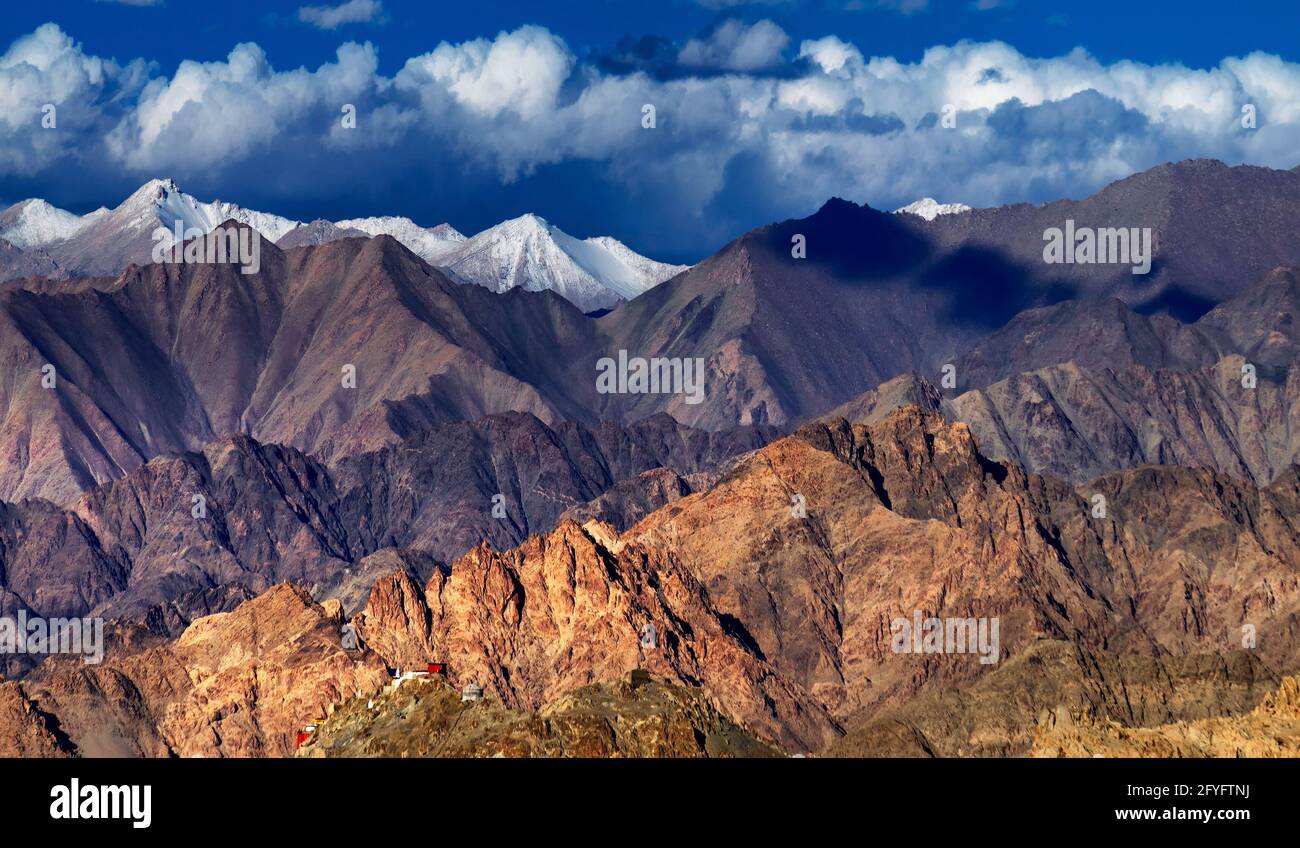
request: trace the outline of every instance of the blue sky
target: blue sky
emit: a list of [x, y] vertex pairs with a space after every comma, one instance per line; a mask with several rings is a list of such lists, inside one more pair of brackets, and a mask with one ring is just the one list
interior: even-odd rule
[[[782, 0], [750, 4], [721, 0], [579, 0], [434, 3], [399, 0], [120, 3], [66, 2], [11, 4], [0, 28], [0, 202], [36, 195], [78, 212], [115, 203], [150, 176], [173, 176], [188, 192], [305, 219], [400, 213], [429, 226], [446, 220], [467, 233], [531, 210], [577, 235], [612, 234], [656, 258], [693, 262], [747, 228], [811, 212], [832, 194], [889, 209], [922, 195], [977, 205], [1083, 195], [1116, 178], [1163, 161], [1200, 155], [1290, 168], [1300, 162], [1300, 3], [1004, 0]], [[357, 128], [345, 131], [335, 117], [344, 102], [357, 106]], [[1243, 128], [1237, 115], [1245, 103], [1257, 109], [1257, 126]], [[58, 127], [39, 126], [44, 104], [58, 107]], [[657, 107], [656, 128], [639, 126], [644, 104]], [[957, 126], [938, 123], [950, 106]]]

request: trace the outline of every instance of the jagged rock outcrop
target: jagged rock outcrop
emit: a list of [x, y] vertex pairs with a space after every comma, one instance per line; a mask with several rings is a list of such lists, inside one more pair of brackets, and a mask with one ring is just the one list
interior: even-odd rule
[[[640, 666], [659, 678], [699, 687], [725, 714], [764, 737], [795, 750], [816, 750], [838, 735], [837, 725], [808, 692], [782, 678], [766, 660], [740, 622], [715, 610], [702, 584], [673, 558], [652, 548], [620, 544], [614, 529], [591, 523], [585, 529], [567, 521], [549, 534], [532, 537], [516, 549], [500, 553], [483, 544], [451, 564], [450, 575], [436, 571], [420, 599], [402, 575], [379, 583], [366, 609], [353, 621], [368, 644], [391, 665], [445, 662], [453, 684], [477, 683], [513, 710], [535, 710], [587, 684], [619, 679]], [[648, 623], [657, 633], [652, 647], [641, 647], [640, 636]], [[375, 634], [385, 632], [385, 624], [402, 635], [396, 646]], [[431, 655], [398, 653], [413, 644]]]
[[[85, 664], [79, 656], [49, 659], [19, 684], [33, 708], [54, 719], [67, 751], [82, 756], [285, 756], [293, 752], [296, 733], [301, 725], [322, 716], [330, 705], [383, 684], [388, 669], [374, 653], [362, 650], [349, 652], [342, 647], [340, 629], [344, 621], [313, 602], [304, 590], [281, 584], [232, 611], [198, 619], [176, 641], [133, 650], [112, 651], [102, 665]], [[6, 719], [0, 727], [0, 739], [10, 739], [23, 732]]]
[[1018, 375], [986, 387], [961, 394], [944, 405], [950, 418], [967, 422], [989, 456], [1079, 483], [1109, 471], [1149, 464], [1210, 467], [1243, 480], [1266, 486], [1295, 463], [1300, 447], [1295, 435], [1300, 427], [1300, 371], [1293, 368], [1272, 374], [1261, 366], [1252, 386], [1243, 385], [1244, 358], [1233, 355], [1205, 368], [1190, 370], [1151, 370], [1139, 364], [1125, 369], [1088, 370], [1068, 363]]
[[[1079, 489], [986, 459], [968, 429], [908, 406], [874, 425], [814, 424], [753, 454], [707, 492], [687, 496], [652, 514], [622, 537], [622, 542], [672, 551], [701, 581], [719, 610], [741, 622], [779, 674], [811, 692], [839, 719], [907, 700], [929, 686], [966, 686], [990, 668], [973, 653], [894, 653], [893, 621], [915, 615], [999, 620], [1002, 660], [1044, 637], [1142, 655], [1213, 653], [1241, 647], [1246, 626], [1259, 634], [1257, 654], [1275, 669], [1293, 666], [1300, 613], [1300, 562], [1295, 473], [1262, 490], [1205, 470], [1149, 467], [1109, 475]], [[1093, 517], [1093, 493], [1107, 497], [1106, 518]]]
[[39, 710], [28, 698], [21, 684], [9, 681], [0, 681], [0, 757], [63, 757], [72, 755], [76, 750], [59, 730], [56, 722], [48, 715]]
[[1189, 325], [1162, 314], [1141, 315], [1119, 300], [1072, 300], [1022, 312], [951, 363], [952, 371], [928, 376], [909, 374], [897, 377], [821, 416], [869, 424], [902, 405], [914, 404], [970, 426], [986, 456], [1069, 481], [1083, 482], [1110, 471], [1146, 464], [1205, 466], [1265, 486], [1292, 464], [1300, 451], [1293, 435], [1300, 426], [1300, 380], [1293, 367], [1298, 342], [1295, 316], [1300, 309], [1300, 270], [1282, 266]]
[[[425, 430], [402, 443], [356, 457], [331, 469], [294, 448], [262, 443], [244, 434], [217, 440], [196, 451], [159, 457], [123, 477], [90, 489], [66, 511], [40, 500], [0, 505], [0, 613], [26, 609], [43, 616], [94, 615], [148, 621], [158, 632], [176, 634], [197, 617], [228, 609], [286, 579], [311, 588], [318, 597], [340, 597], [350, 614], [362, 606], [375, 578], [398, 567], [409, 567], [422, 584], [438, 564], [448, 562], [485, 539], [504, 549], [555, 526], [567, 509], [579, 508], [620, 482], [652, 470], [704, 480], [713, 468], [769, 441], [771, 428], [740, 428], [718, 433], [691, 430], [662, 415], [624, 429], [608, 423], [593, 430], [571, 423], [551, 429], [532, 415], [512, 413]], [[614, 501], [622, 527], [659, 505], [653, 490], [640, 500]]]
[[[535, 713], [586, 686], [612, 683], [638, 667], [669, 683], [692, 687], [728, 720], [793, 752], [841, 749], [911, 753], [1023, 753], [1038, 710], [1083, 705], [1129, 726], [1231, 715], [1254, 707], [1279, 672], [1294, 671], [1300, 637], [1300, 469], [1261, 490], [1205, 469], [1146, 467], [1106, 475], [1079, 489], [986, 459], [968, 428], [910, 405], [868, 426], [820, 421], [741, 458], [712, 487], [672, 500], [623, 534], [608, 524], [567, 522], [504, 552], [482, 543], [445, 568], [415, 550], [370, 554], [362, 571], [393, 570], [377, 581], [362, 611], [351, 619], [360, 641], [355, 657], [339, 647], [345, 597], [358, 597], [358, 586], [339, 583], [327, 609], [314, 605], [304, 590], [278, 586], [232, 612], [199, 619], [171, 645], [144, 629], [97, 668], [67, 659], [49, 660], [21, 681], [25, 698], [54, 721], [78, 753], [284, 753], [288, 737], [270, 733], [318, 708], [373, 689], [387, 671], [445, 662], [451, 685], [479, 684], [509, 711]], [[916, 615], [998, 622], [997, 636], [936, 652], [897, 649], [896, 622]], [[1034, 682], [1012, 697], [1006, 689], [1027, 676]], [[1105, 497], [1105, 514], [1095, 512], [1094, 494]]]

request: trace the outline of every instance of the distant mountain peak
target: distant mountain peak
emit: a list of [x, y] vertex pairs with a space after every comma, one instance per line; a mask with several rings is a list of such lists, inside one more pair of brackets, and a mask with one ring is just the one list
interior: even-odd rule
[[574, 238], [535, 213], [526, 213], [481, 232], [458, 247], [447, 259], [444, 266], [461, 282], [478, 284], [500, 293], [516, 288], [532, 291], [553, 290], [585, 312], [607, 309], [636, 296], [683, 271], [686, 267], [657, 262], [635, 252], [619, 241], [610, 237]]
[[33, 198], [21, 201], [0, 212], [0, 238], [23, 250], [42, 247], [71, 237], [84, 229], [102, 215], [104, 209], [81, 216], [56, 207], [42, 199]]
[[894, 214], [911, 214], [930, 221], [942, 215], [958, 214], [970, 211], [972, 207], [959, 203], [941, 203], [931, 197], [924, 197], [895, 210]]
[[856, 211], [870, 207], [865, 204], [859, 204], [837, 196], [833, 196], [827, 200], [817, 212], [816, 215], [821, 215], [826, 213], [830, 213], [850, 211]]

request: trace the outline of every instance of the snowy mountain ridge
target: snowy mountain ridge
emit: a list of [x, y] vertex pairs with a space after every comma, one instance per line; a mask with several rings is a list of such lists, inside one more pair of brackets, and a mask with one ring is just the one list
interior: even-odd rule
[[895, 210], [893, 214], [910, 214], [918, 216], [928, 221], [932, 221], [942, 215], [958, 214], [971, 211], [972, 207], [959, 203], [940, 203], [932, 197], [924, 197]]
[[379, 216], [307, 223], [217, 200], [206, 203], [186, 193], [171, 179], [153, 179], [141, 186], [117, 207], [79, 216], [38, 199], [25, 200], [0, 212], [0, 237], [22, 251], [47, 248], [62, 266], [82, 273], [109, 274], [132, 262], [146, 261], [139, 255], [159, 227], [166, 228], [170, 245], [176, 230], [209, 232], [229, 219], [242, 223], [286, 248], [347, 237], [389, 235], [429, 263], [442, 269], [458, 282], [479, 285], [500, 293], [516, 288], [554, 291], [586, 312], [607, 309], [632, 298], [688, 268], [643, 257], [613, 237], [575, 238], [532, 213], [498, 224], [468, 239], [448, 223], [426, 228], [403, 216]]
[[492, 227], [470, 238], [446, 259], [444, 268], [458, 281], [479, 284], [501, 294], [515, 287], [530, 291], [553, 290], [586, 312], [607, 309], [632, 298], [685, 270], [687, 266], [661, 263], [639, 255], [612, 237], [574, 238], [535, 214], [525, 214]]

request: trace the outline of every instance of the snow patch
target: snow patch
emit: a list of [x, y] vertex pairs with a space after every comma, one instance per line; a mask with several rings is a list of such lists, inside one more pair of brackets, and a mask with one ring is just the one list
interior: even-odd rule
[[894, 210], [894, 214], [906, 213], [918, 216], [932, 222], [938, 216], [945, 215], [958, 214], [971, 211], [972, 207], [958, 203], [940, 203], [933, 198], [924, 197], [898, 209]]

